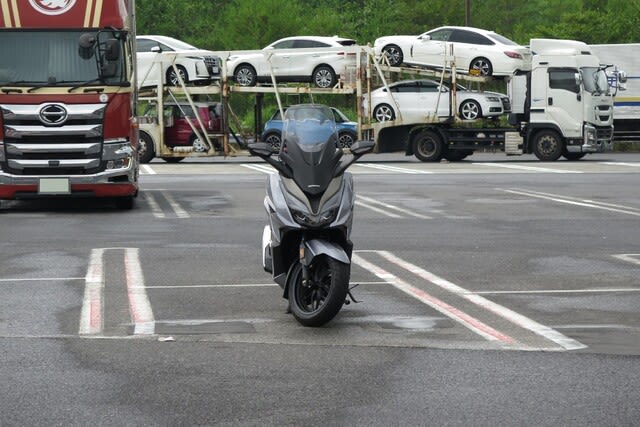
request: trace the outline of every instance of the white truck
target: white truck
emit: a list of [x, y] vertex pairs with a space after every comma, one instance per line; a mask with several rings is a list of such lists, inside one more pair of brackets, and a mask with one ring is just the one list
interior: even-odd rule
[[623, 85], [614, 69], [607, 69], [610, 83], [617, 91], [614, 102], [614, 112], [615, 140], [640, 140], [640, 43], [633, 44], [599, 44], [590, 46], [593, 52], [603, 64], [614, 65], [619, 71], [624, 71], [627, 80]]
[[508, 127], [480, 126], [476, 123], [467, 123], [453, 119], [422, 124], [372, 123], [371, 128], [377, 141], [378, 152], [396, 151], [401, 143], [408, 155], [414, 154], [421, 161], [459, 160], [479, 149], [496, 148], [503, 150], [507, 155], [534, 154], [542, 161], [554, 161], [563, 156], [570, 160], [577, 160], [589, 153], [601, 152], [611, 149], [613, 134], [613, 96], [600, 61], [585, 43], [571, 40], [533, 39], [529, 43], [533, 53], [531, 70], [512, 77], [507, 84], [512, 107]]

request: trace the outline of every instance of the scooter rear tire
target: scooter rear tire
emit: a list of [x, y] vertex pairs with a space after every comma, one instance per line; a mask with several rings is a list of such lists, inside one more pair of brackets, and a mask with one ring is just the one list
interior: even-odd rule
[[348, 290], [350, 273], [350, 265], [338, 261], [325, 255], [321, 255], [316, 258], [310, 268], [311, 285], [307, 287], [302, 284], [302, 265], [298, 262], [291, 271], [292, 277], [288, 291], [288, 297], [292, 313], [298, 322], [305, 326], [318, 327], [327, 323], [335, 317], [345, 302]]

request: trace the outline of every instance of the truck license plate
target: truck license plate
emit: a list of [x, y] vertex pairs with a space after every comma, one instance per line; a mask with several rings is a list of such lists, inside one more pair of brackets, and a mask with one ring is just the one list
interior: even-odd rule
[[70, 194], [70, 188], [69, 179], [65, 178], [43, 178], [39, 180], [38, 193], [41, 194]]

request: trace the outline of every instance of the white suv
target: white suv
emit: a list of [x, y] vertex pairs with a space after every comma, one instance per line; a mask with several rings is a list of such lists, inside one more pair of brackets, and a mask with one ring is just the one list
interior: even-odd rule
[[336, 85], [340, 76], [345, 74], [347, 65], [355, 66], [356, 51], [347, 47], [357, 45], [355, 40], [337, 37], [300, 36], [281, 39], [267, 46], [260, 51], [242, 52], [232, 52], [227, 61], [227, 76], [235, 80], [240, 86], [253, 86], [260, 82], [272, 83], [271, 71], [278, 82], [311, 82], [321, 88], [330, 88]]

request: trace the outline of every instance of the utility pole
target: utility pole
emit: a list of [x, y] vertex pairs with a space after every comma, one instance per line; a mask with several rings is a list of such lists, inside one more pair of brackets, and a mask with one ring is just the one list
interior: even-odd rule
[[465, 26], [471, 26], [471, 0], [465, 0]]

